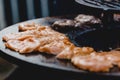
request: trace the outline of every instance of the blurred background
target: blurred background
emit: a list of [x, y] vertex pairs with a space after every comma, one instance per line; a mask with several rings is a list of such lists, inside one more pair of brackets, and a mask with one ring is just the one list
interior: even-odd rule
[[0, 0], [0, 29], [4, 29], [3, 28], [16, 23], [32, 19], [40, 18], [42, 17], [53, 16], [64, 15], [71, 14], [75, 14], [79, 12], [79, 7], [75, 5], [79, 5], [73, 0]]
[[98, 11], [93, 11], [95, 10], [88, 7], [87, 8], [83, 8], [87, 6], [83, 6], [75, 2], [75, 0], [0, 0], [0, 29], [4, 29], [3, 28], [16, 23], [32, 19], [41, 18], [41, 17], [54, 16], [67, 15], [74, 14], [83, 13], [96, 14], [100, 12], [100, 10]]

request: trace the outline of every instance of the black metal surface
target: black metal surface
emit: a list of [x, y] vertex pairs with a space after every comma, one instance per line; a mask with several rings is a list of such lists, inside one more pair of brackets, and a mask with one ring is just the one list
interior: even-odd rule
[[120, 39], [119, 35], [120, 33], [120, 26], [119, 28], [113, 27], [115, 28], [103, 28], [95, 30], [90, 30], [84, 31], [84, 32], [80, 34], [76, 37], [73, 39], [77, 42], [76, 43], [82, 46], [88, 46], [92, 47], [97, 51], [108, 51], [116, 49], [116, 48], [120, 48]]
[[[1, 52], [0, 55], [4, 58], [11, 62], [15, 62], [14, 63], [19, 65], [23, 67], [36, 68], [36, 67], [41, 70], [41, 69], [45, 69], [58, 70], [63, 72], [76, 73], [79, 75], [80, 74], [95, 75], [111, 76], [120, 77], [120, 71], [116, 70], [118, 71], [114, 70], [108, 73], [95, 73], [91, 72], [78, 69], [72, 65], [70, 61], [60, 60], [56, 59], [55, 56], [51, 55], [44, 54], [38, 53], [33, 53], [26, 55], [22, 55], [17, 52], [10, 50], [6, 48], [5, 49], [4, 42], [2, 40], [2, 36], [8, 33], [14, 32], [18, 32], [18, 25], [20, 24], [16, 24], [11, 26], [10, 26], [7, 28], [3, 29], [0, 33], [0, 48]], [[55, 21], [59, 19], [57, 18], [40, 18], [42, 19], [37, 19], [24, 22], [27, 23], [34, 23], [32, 22], [44, 25], [50, 25]], [[75, 35], [80, 34], [82, 30], [77, 33], [72, 35], [72, 36]], [[71, 33], [74, 32], [73, 30]]]
[[120, 12], [120, 2], [112, 1], [98, 0], [74, 0], [80, 4], [85, 5], [87, 6], [96, 8], [101, 9], [107, 11], [116, 11]]

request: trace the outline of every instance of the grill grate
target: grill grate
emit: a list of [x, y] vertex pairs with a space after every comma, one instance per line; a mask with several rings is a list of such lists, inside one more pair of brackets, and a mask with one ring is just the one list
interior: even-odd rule
[[84, 0], [85, 2], [98, 6], [105, 8], [109, 8], [108, 9], [110, 8], [115, 9], [120, 9], [120, 1], [112, 1], [100, 0]]
[[93, 6], [97, 8], [101, 8], [105, 10], [120, 10], [120, 0], [75, 0], [80, 3], [84, 3], [84, 5], [87, 5], [92, 7]]
[[85, 2], [98, 6], [102, 7], [107, 8], [120, 9], [120, 2], [112, 1], [99, 0], [84, 0]]

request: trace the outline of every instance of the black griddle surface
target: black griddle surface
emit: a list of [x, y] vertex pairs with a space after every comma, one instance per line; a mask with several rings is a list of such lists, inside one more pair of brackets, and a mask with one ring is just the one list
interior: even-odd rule
[[[97, 75], [112, 76], [118, 76], [119, 78], [120, 74], [120, 71], [119, 71], [115, 69], [111, 72], [107, 73], [95, 73], [79, 69], [73, 66], [70, 61], [56, 59], [55, 56], [46, 54], [41, 54], [40, 52], [38, 53], [33, 53], [26, 55], [22, 55], [17, 52], [10, 50], [6, 48], [5, 49], [4, 42], [2, 40], [2, 36], [3, 36], [8, 33], [13, 33], [18, 32], [18, 25], [20, 24], [16, 24], [11, 26], [10, 26], [0, 31], [0, 48], [1, 52], [0, 55], [7, 60], [16, 64], [23, 67], [36, 68], [36, 67], [40, 69], [48, 69], [55, 70], [59, 71], [57, 70], [64, 72], [62, 73], [67, 72], [81, 74], [93, 75]], [[52, 17], [46, 17], [48, 18], [44, 18], [36, 19], [28, 21], [22, 22], [23, 24], [26, 23], [34, 23], [32, 22], [44, 25], [48, 25], [48, 26], [52, 24], [55, 21], [60, 19], [62, 18]], [[68, 36], [69, 36], [72, 42], [76, 43], [78, 43], [73, 40], [73, 39], [85, 31], [87, 30], [85, 29], [81, 29], [76, 31], [72, 30], [71, 32], [64, 33]], [[79, 45], [75, 44], [78, 46], [81, 46]]]

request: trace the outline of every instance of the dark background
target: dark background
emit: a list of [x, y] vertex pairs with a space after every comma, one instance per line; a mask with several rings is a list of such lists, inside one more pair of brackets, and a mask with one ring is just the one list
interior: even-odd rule
[[[98, 11], [94, 11], [94, 9], [89, 8], [78, 4], [78, 3], [75, 2], [75, 0], [29, 0], [32, 1], [33, 6], [30, 7], [34, 10], [31, 13], [27, 11], [28, 7], [27, 4], [27, 0], [13, 0], [15, 1], [9, 0], [3, 0], [4, 7], [3, 11], [4, 9], [5, 16], [6, 26], [7, 26], [20, 22], [36, 18], [38, 18], [50, 16], [55, 16], [75, 14], [83, 13], [90, 14], [96, 14], [100, 12]], [[42, 14], [42, 9], [44, 8], [45, 6], [48, 9], [47, 12], [48, 13], [44, 12], [45, 14]], [[44, 7], [43, 6], [41, 6], [43, 1], [44, 2], [47, 1], [45, 5], [44, 4]], [[17, 10], [16, 8], [13, 4], [16, 4], [17, 5]], [[18, 15], [19, 16], [14, 16], [13, 13]], [[29, 15], [32, 13], [34, 15]], [[17, 14], [16, 9], [18, 12]], [[13, 2], [16, 1], [15, 3]], [[32, 16], [30, 17], [27, 16]]]
[[[62, 15], [71, 14], [78, 13], [80, 9], [75, 5], [79, 5], [73, 0], [47, 0], [48, 12], [50, 13], [47, 13], [48, 15], [43, 16], [42, 12], [41, 8], [42, 10], [41, 3], [42, 5], [41, 1], [43, 0], [33, 0], [33, 7], [34, 11], [32, 16], [34, 16], [33, 18], [39, 18], [49, 16], [55, 16]], [[17, 4], [18, 10], [19, 11], [18, 14], [19, 20], [17, 22], [19, 22], [27, 20], [32, 19], [32, 18], [28, 18], [27, 5], [27, 1], [25, 0], [17, 0]], [[15, 9], [11, 7], [12, 3], [11, 5], [11, 0], [3, 0], [4, 6], [5, 15], [5, 19], [7, 24], [7, 26], [16, 23], [16, 22], [13, 22], [13, 17], [15, 16], [12, 16], [12, 9]], [[16, 13], [15, 11], [14, 13]]]

